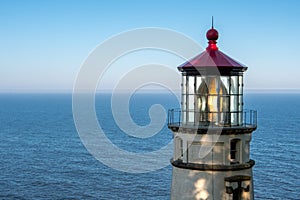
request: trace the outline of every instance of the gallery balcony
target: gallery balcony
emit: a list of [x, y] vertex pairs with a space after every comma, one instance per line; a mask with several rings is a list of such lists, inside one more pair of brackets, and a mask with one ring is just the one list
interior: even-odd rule
[[205, 112], [201, 111], [201, 112], [193, 110], [170, 109], [168, 112], [168, 128], [176, 132], [180, 129], [183, 130], [191, 130], [193, 131], [197, 130], [197, 133], [204, 134], [209, 130], [211, 131], [215, 130], [217, 131], [222, 130], [222, 134], [229, 134], [234, 131], [236, 133], [240, 131], [241, 133], [245, 133], [254, 131], [257, 127], [257, 111], [253, 110], [240, 111], [232, 112]]

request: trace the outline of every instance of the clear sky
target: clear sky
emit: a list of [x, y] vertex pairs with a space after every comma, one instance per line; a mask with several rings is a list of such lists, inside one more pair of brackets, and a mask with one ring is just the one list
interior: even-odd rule
[[249, 67], [245, 77], [245, 82], [248, 89], [300, 89], [300, 55], [299, 51], [300, 41], [300, 1], [294, 0], [218, 1], [203, 1], [199, 0], [191, 1], [174, 1], [150, 0], [146, 1], [116, 0], [87, 1], [31, 0], [22, 1], [2, 0], [0, 6], [0, 91], [8, 92], [13, 91], [17, 92], [48, 91], [71, 91], [74, 81], [82, 63], [96, 46], [111, 36], [130, 29], [146, 27], [161, 27], [176, 30], [198, 41], [201, 46], [205, 47], [207, 42], [204, 35], [211, 25], [211, 18], [213, 14], [215, 21], [215, 27], [219, 32], [218, 47], [224, 52]]

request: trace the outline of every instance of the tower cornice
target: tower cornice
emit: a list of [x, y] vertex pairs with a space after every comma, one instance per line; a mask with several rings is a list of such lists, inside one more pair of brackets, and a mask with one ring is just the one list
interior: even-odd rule
[[255, 164], [255, 161], [250, 159], [248, 162], [239, 164], [229, 165], [210, 164], [206, 164], [190, 163], [185, 163], [181, 161], [183, 160], [175, 160], [171, 159], [171, 164], [175, 167], [179, 168], [195, 170], [204, 171], [236, 171], [248, 169], [252, 168]]

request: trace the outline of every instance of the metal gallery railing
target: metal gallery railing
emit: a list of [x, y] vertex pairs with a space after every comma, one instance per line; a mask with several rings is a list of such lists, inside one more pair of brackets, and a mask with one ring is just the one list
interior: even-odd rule
[[220, 126], [233, 127], [231, 126], [239, 127], [243, 126], [248, 127], [246, 126], [257, 127], [257, 111], [253, 110], [238, 111], [232, 112], [207, 112], [191, 110], [171, 109], [168, 112], [168, 126]]

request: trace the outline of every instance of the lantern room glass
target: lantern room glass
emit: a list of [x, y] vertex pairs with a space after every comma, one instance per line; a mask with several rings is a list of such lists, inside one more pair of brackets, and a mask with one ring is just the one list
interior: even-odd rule
[[243, 121], [243, 75], [219, 76], [214, 75], [208, 76], [192, 75], [182, 75], [182, 123], [186, 125], [193, 125], [206, 126], [210, 125], [223, 126], [237, 126], [242, 125]]

